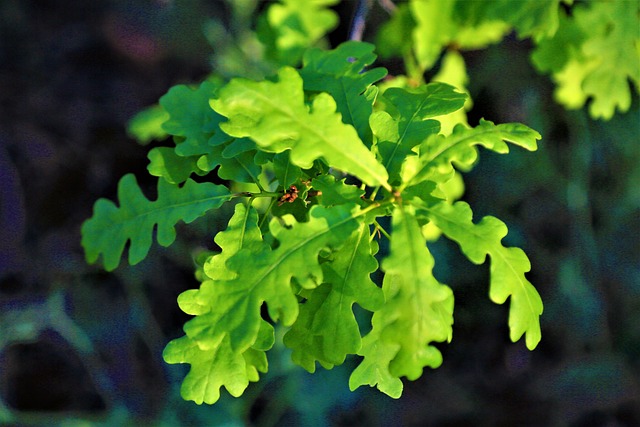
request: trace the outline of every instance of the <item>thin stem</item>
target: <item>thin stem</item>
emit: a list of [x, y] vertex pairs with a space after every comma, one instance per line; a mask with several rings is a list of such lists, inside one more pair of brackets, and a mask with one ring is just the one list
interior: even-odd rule
[[370, 200], [375, 200], [375, 198], [378, 192], [381, 187], [379, 186], [372, 191], [372, 192], [370, 196]]
[[349, 36], [349, 40], [361, 41], [364, 32], [365, 26], [366, 17], [371, 6], [372, 0], [359, 0], [358, 4], [357, 4], [354, 17], [351, 24], [351, 28]]
[[396, 12], [397, 7], [393, 2], [392, 0], [378, 0], [378, 4], [388, 13], [391, 15], [392, 14]]
[[265, 190], [261, 184], [260, 183], [258, 179], [254, 180], [254, 182], [261, 192], [264, 193], [265, 191]]
[[270, 213], [270, 212], [276, 201], [276, 200], [274, 197], [271, 201], [259, 223], [258, 226], [259, 229], [263, 229], [262, 228]]
[[388, 239], [390, 240], [391, 238], [390, 234], [379, 224], [377, 220], [375, 220], [374, 223], [375, 228]]

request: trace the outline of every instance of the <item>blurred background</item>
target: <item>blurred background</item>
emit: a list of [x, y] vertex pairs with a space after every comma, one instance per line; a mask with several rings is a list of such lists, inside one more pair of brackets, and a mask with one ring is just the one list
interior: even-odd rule
[[[530, 61], [531, 42], [511, 37], [488, 49], [465, 53], [474, 107], [468, 114], [471, 126], [483, 117], [498, 123], [521, 121], [544, 135], [537, 153], [514, 149], [508, 157], [482, 151], [480, 164], [465, 176], [467, 200], [478, 218], [491, 213], [506, 222], [510, 231], [505, 243], [523, 248], [533, 263], [529, 278], [544, 298], [543, 340], [535, 352], [508, 341], [507, 306], [497, 306], [488, 300], [488, 266], [474, 266], [464, 259], [455, 244], [440, 240], [430, 246], [436, 258], [435, 276], [452, 287], [456, 298], [454, 340], [443, 347], [444, 364], [413, 382], [405, 381], [404, 395], [397, 401], [370, 389], [348, 390], [348, 376], [358, 361], [311, 375], [292, 364], [286, 349], [279, 345], [269, 352], [270, 372], [238, 400], [225, 395], [214, 407], [181, 400], [178, 387], [189, 366], [166, 365], [160, 355], [167, 342], [179, 336], [187, 319], [175, 302], [179, 292], [199, 286], [192, 273], [198, 249], [213, 249], [213, 235], [224, 228], [230, 213], [223, 210], [178, 230], [179, 240], [167, 250], [154, 245], [148, 259], [134, 267], [123, 265], [111, 275], [85, 262], [80, 242], [80, 227], [99, 197], [115, 199], [117, 180], [132, 171], [145, 189], [156, 185], [146, 170], [148, 149], [127, 135], [127, 122], [142, 109], [153, 104], [174, 84], [199, 82], [213, 71], [224, 77], [268, 73], [252, 60], [254, 16], [266, 4], [254, 1], [86, 0], [1, 0], [0, 5], [0, 425], [7, 426], [286, 426], [640, 426], [640, 118], [637, 93], [627, 114], [616, 114], [611, 121], [592, 121], [585, 109], [569, 112], [554, 102], [550, 77], [537, 74]], [[342, 17], [339, 26], [328, 35], [331, 47], [347, 39], [356, 2], [346, 0], [333, 8]], [[374, 41], [379, 22], [386, 18], [381, 7], [373, 8], [363, 38]], [[399, 63], [380, 61], [392, 74], [401, 72]]]

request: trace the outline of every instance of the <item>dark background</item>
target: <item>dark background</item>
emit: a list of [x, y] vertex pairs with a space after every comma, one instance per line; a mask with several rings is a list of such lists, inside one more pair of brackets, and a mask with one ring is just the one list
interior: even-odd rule
[[[468, 115], [473, 126], [482, 116], [497, 123], [519, 121], [544, 135], [537, 153], [514, 149], [507, 157], [482, 151], [480, 164], [466, 176], [466, 199], [479, 217], [492, 214], [507, 222], [510, 232], [505, 243], [522, 247], [532, 260], [531, 280], [544, 298], [543, 340], [535, 352], [508, 341], [507, 306], [492, 305], [487, 296], [488, 268], [471, 266], [451, 243], [440, 241], [432, 245], [438, 278], [452, 287], [456, 297], [454, 341], [443, 347], [444, 366], [406, 384], [402, 398], [396, 401], [368, 388], [350, 394], [346, 381], [355, 359], [339, 368], [310, 375], [290, 363], [286, 350], [277, 346], [269, 353], [270, 373], [238, 399], [224, 397], [214, 406], [198, 406], [179, 397], [179, 384], [188, 367], [165, 365], [160, 355], [166, 342], [178, 336], [187, 317], [177, 308], [176, 297], [182, 291], [196, 286], [192, 258], [199, 248], [211, 248], [214, 233], [224, 228], [226, 211], [179, 229], [180, 240], [168, 249], [153, 248], [148, 259], [136, 267], [122, 266], [111, 275], [85, 263], [78, 230], [99, 197], [114, 199], [117, 181], [124, 173], [134, 172], [144, 189], [155, 185], [146, 171], [146, 148], [126, 135], [126, 122], [139, 110], [154, 103], [174, 84], [199, 82], [213, 70], [224, 68], [215, 30], [229, 25], [231, 9], [222, 1], [1, 0], [0, 5], [0, 425], [168, 425], [203, 426], [224, 425], [573, 426], [640, 426], [640, 124], [637, 93], [630, 112], [617, 115], [609, 122], [591, 120], [585, 110], [568, 112], [553, 101], [550, 77], [537, 74], [528, 59], [531, 43], [510, 37], [497, 46], [477, 52], [465, 52], [475, 107]], [[345, 40], [355, 2], [345, 1], [337, 9], [343, 20], [330, 37], [333, 46]], [[384, 11], [373, 9], [364, 39], [373, 40]], [[394, 73], [399, 64], [380, 62]]]

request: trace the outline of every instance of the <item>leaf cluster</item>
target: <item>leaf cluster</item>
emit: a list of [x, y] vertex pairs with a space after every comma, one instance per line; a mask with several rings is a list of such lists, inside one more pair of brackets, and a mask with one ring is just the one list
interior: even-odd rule
[[464, 50], [480, 49], [499, 42], [513, 31], [520, 39], [531, 38], [535, 46], [531, 56], [532, 62], [539, 71], [550, 74], [556, 84], [555, 99], [567, 109], [581, 109], [590, 98], [589, 112], [593, 118], [610, 119], [616, 111], [623, 113], [629, 110], [633, 91], [640, 94], [640, 3], [626, 0], [573, 2], [573, 0], [492, 0], [478, 1], [456, 0], [411, 0], [400, 5], [394, 15], [378, 32], [377, 43], [383, 56], [402, 56], [408, 66], [408, 74], [411, 79], [421, 81], [423, 73], [434, 66], [445, 49], [449, 53]]
[[[318, 364], [327, 369], [343, 363], [349, 354], [363, 357], [349, 380], [352, 390], [367, 383], [394, 397], [401, 396], [403, 376], [410, 380], [420, 377], [425, 367], [437, 368], [443, 357], [434, 344], [452, 340], [454, 297], [452, 290], [433, 276], [434, 261], [422, 230], [432, 226], [457, 243], [470, 262], [481, 264], [491, 259], [490, 299], [500, 305], [510, 300], [509, 316], [510, 340], [517, 341], [524, 335], [529, 350], [540, 341], [541, 298], [525, 276], [531, 265], [523, 251], [500, 243], [507, 233], [505, 224], [491, 216], [474, 223], [470, 206], [447, 197], [457, 169], [469, 170], [477, 160], [479, 146], [502, 154], [509, 152], [509, 143], [533, 151], [541, 135], [520, 123], [498, 124], [483, 120], [476, 128], [460, 123], [444, 134], [439, 119], [461, 110], [469, 97], [446, 83], [436, 82], [411, 88], [392, 87], [381, 90], [376, 84], [388, 73], [384, 68], [369, 68], [376, 58], [371, 44], [349, 41], [332, 50], [307, 49], [300, 69], [284, 65], [271, 79], [256, 81], [237, 77], [228, 82], [208, 80], [196, 87], [178, 85], [163, 96], [153, 120], [162, 120], [162, 134], [171, 137], [172, 145], [150, 149], [148, 171], [158, 178], [158, 197], [153, 202], [143, 195], [132, 175], [124, 176], [118, 186], [118, 204], [102, 199], [95, 204], [93, 215], [82, 227], [82, 241], [89, 263], [101, 257], [107, 271], [116, 268], [127, 244], [131, 265], [143, 260], [155, 238], [161, 246], [174, 242], [176, 223], [190, 222], [229, 203], [236, 203], [227, 228], [214, 236], [220, 251], [204, 260], [200, 288], [184, 291], [177, 300], [182, 310], [194, 317], [184, 325], [185, 335], [170, 342], [164, 352], [165, 361], [192, 365], [182, 385], [182, 396], [197, 403], [215, 403], [222, 387], [237, 397], [268, 368], [266, 352], [275, 344], [275, 326], [286, 329], [283, 340], [296, 363], [312, 373]], [[354, 315], [354, 303], [372, 314], [370, 328]], [[380, 287], [371, 277], [379, 268], [385, 275]], [[388, 241], [388, 252], [379, 255], [379, 241]], [[380, 224], [385, 216], [392, 220], [389, 230]]]

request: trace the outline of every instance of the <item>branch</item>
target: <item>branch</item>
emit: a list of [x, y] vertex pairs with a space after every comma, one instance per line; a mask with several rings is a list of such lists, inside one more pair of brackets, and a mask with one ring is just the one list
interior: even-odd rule
[[362, 36], [364, 32], [365, 26], [366, 17], [369, 10], [371, 6], [372, 0], [359, 0], [358, 4], [356, 7], [355, 14], [351, 24], [351, 29], [350, 31], [349, 40], [360, 41], [362, 40]]

